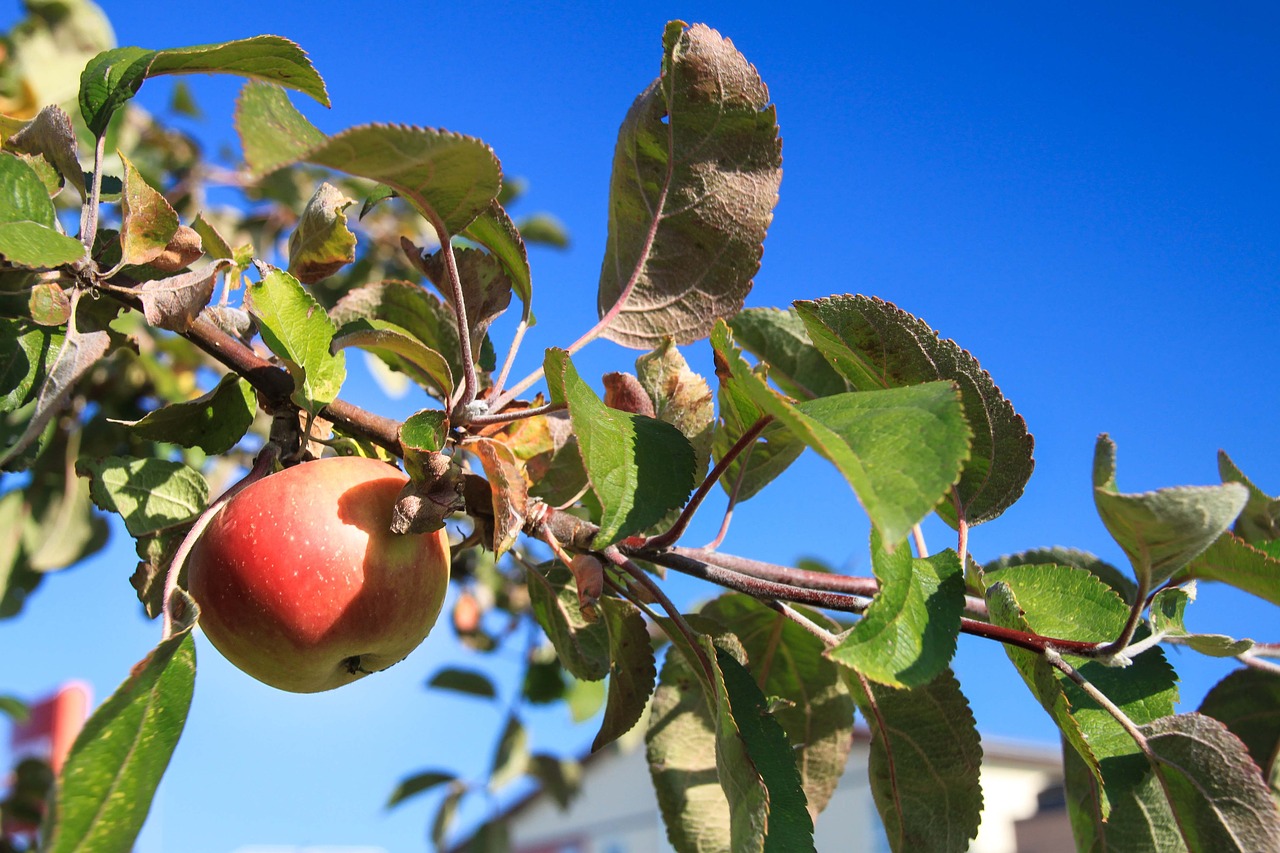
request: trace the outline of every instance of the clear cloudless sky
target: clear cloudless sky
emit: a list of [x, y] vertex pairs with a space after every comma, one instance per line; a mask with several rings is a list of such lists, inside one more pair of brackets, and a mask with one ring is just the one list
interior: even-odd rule
[[[980, 560], [1037, 546], [1071, 545], [1127, 566], [1094, 513], [1088, 474], [1096, 434], [1106, 431], [1118, 442], [1119, 482], [1124, 491], [1218, 482], [1215, 453], [1224, 448], [1264, 490], [1280, 492], [1275, 344], [1280, 308], [1280, 8], [1271, 3], [658, 3], [188, 2], [107, 4], [121, 44], [162, 49], [274, 32], [300, 42], [330, 86], [332, 111], [297, 96], [293, 100], [326, 132], [373, 120], [429, 125], [481, 137], [530, 189], [514, 213], [548, 210], [564, 221], [575, 241], [569, 251], [533, 250], [535, 327], [527, 338], [517, 374], [537, 366], [544, 346], [567, 344], [595, 320], [595, 289], [605, 237], [608, 180], [616, 131], [631, 101], [659, 71], [662, 25], [674, 18], [707, 23], [735, 41], [770, 86], [784, 140], [784, 179], [750, 306], [771, 306], [844, 292], [880, 295], [922, 318], [978, 356], [1036, 436], [1036, 469], [1022, 500], [999, 519], [972, 532], [971, 549]], [[138, 848], [140, 852], [226, 853], [252, 845], [361, 845], [393, 851], [424, 849], [435, 796], [386, 812], [382, 805], [398, 778], [432, 766], [482, 776], [505, 705], [424, 690], [424, 680], [451, 659], [510, 674], [514, 659], [466, 657], [443, 627], [402, 665], [338, 691], [305, 697], [275, 692], [232, 670], [204, 640], [192, 712]], [[127, 580], [137, 558], [118, 524], [110, 549], [78, 568], [49, 578], [20, 617], [0, 624], [0, 690], [34, 697], [71, 677], [88, 680], [100, 702], [157, 641], [160, 627], [142, 619]], [[868, 526], [847, 485], [810, 453], [768, 491], [740, 508], [724, 550], [780, 562], [808, 554], [866, 575]], [[1054, 730], [995, 644], [963, 637], [955, 666], [984, 735], [1056, 744]], [[1210, 584], [1188, 614], [1193, 628], [1280, 640], [1274, 609]], [[229, 122], [237, 80], [188, 78], [207, 118], [187, 125], [210, 145], [239, 153]], [[589, 744], [596, 721], [574, 728], [563, 708], [531, 714], [534, 748], [573, 753]], [[1187, 710], [1233, 665], [1174, 651]], [[599, 341], [576, 359], [584, 376], [631, 368], [636, 353]], [[380, 401], [357, 376], [353, 401], [403, 418], [422, 401]], [[689, 537], [697, 545], [713, 536], [724, 503], [718, 493]], [[139, 102], [163, 112], [171, 83], [161, 78], [144, 85]], [[671, 588], [686, 603], [710, 596], [714, 590], [676, 579]], [[694, 369], [713, 375], [706, 343], [684, 348]], [[936, 519], [925, 527], [933, 550], [955, 545]], [[0, 13], [4, 29], [20, 14], [13, 0]], [[494, 330], [502, 348], [513, 320]]]

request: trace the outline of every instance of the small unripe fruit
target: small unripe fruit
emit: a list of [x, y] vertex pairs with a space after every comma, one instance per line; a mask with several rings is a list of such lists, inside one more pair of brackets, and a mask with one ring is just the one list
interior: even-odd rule
[[189, 590], [201, 608], [200, 625], [208, 639], [235, 666], [266, 684], [292, 692], [316, 692], [335, 688], [400, 661], [419, 645], [436, 621], [445, 596], [449, 574], [450, 554], [446, 531], [401, 536], [390, 532], [392, 509], [408, 478], [401, 471], [375, 459], [337, 456], [294, 466], [250, 485], [219, 511], [192, 551], [189, 564]]

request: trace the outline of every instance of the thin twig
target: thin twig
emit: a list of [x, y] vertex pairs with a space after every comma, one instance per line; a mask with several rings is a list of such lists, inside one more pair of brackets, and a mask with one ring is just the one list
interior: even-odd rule
[[922, 559], [928, 558], [929, 554], [923, 532], [920, 523], [912, 526], [911, 532], [916, 551], [917, 558]]
[[501, 370], [490, 392], [491, 399], [497, 399], [502, 393], [524, 336], [529, 327], [530, 311], [529, 301], [523, 303], [522, 315], [514, 334]]
[[769, 600], [764, 603], [820, 640], [829, 648], [839, 644], [840, 638], [835, 634], [823, 628], [784, 602], [773, 600]]
[[738, 475], [728, 497], [726, 509], [718, 532], [715, 538], [702, 547], [705, 551], [714, 551], [720, 547], [726, 537], [747, 471], [750, 458], [756, 447], [754, 442], [743, 454]]
[[1144, 754], [1150, 759], [1152, 755], [1147, 740], [1132, 720], [1100, 690], [1089, 681], [1052, 649], [1045, 649], [1043, 653], [1046, 661], [1051, 665], [1063, 673], [1075, 683], [1098, 704], [1115, 718], [1118, 722], [1135, 741]]
[[609, 546], [602, 552], [604, 557], [627, 573], [638, 584], [646, 589], [660, 604], [698, 657], [708, 680], [713, 683], [715, 669], [698, 640], [698, 635], [683, 617], [679, 610], [661, 588], [639, 567], [624, 555], [614, 546]]
[[684, 532], [700, 505], [714, 485], [738, 456], [755, 442], [759, 435], [773, 420], [772, 415], [764, 415], [749, 427], [729, 449], [706, 477], [682, 510], [678, 518], [668, 530], [645, 540], [644, 547], [659, 549], [668, 547], [676, 542]]
[[489, 414], [479, 415], [471, 419], [468, 425], [474, 427], [479, 427], [512, 422], [523, 419], [530, 418], [563, 410], [567, 408], [567, 403], [559, 402], [537, 407]]
[[90, 189], [90, 196], [86, 203], [82, 216], [81, 242], [86, 248], [86, 253], [91, 256], [98, 226], [102, 181], [102, 171], [106, 142], [105, 133], [96, 139], [94, 155], [93, 174]]
[[1149, 576], [1138, 578], [1137, 588], [1127, 621], [1118, 637], [1110, 643], [1098, 648], [1097, 657], [1108, 657], [1122, 653], [1130, 643], [1140, 621], [1142, 613], [1147, 605], [1147, 595], [1150, 583]]

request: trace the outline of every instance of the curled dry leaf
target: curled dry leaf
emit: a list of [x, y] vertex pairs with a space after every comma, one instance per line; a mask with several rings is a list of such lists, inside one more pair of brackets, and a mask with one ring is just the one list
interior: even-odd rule
[[161, 272], [175, 273], [199, 259], [204, 253], [201, 236], [192, 228], [181, 224], [174, 235], [158, 256], [150, 261], [150, 265]]
[[573, 557], [569, 565], [574, 577], [578, 595], [579, 607], [583, 618], [590, 622], [596, 622], [600, 617], [597, 604], [603, 592], [604, 575], [603, 564], [597, 557], [589, 554], [580, 554]]
[[604, 402], [607, 407], [648, 417], [656, 417], [654, 404], [636, 376], [623, 372], [611, 372], [603, 376], [605, 391]]
[[463, 508], [463, 480], [461, 472], [447, 455], [437, 452], [422, 455], [420, 461], [426, 477], [422, 481], [411, 480], [403, 489], [393, 511], [392, 531], [399, 534], [433, 532], [443, 528], [446, 517]]

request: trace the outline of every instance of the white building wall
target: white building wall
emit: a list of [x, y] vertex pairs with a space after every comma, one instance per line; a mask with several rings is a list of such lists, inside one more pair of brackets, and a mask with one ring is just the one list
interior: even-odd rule
[[[566, 812], [547, 797], [538, 797], [511, 815], [510, 830], [516, 853], [671, 853], [648, 772], [642, 748], [625, 753], [613, 752], [592, 758], [585, 769], [583, 791]], [[1061, 779], [1054, 750], [1012, 749], [1003, 757], [999, 748], [988, 751], [981, 778], [985, 807], [982, 827], [970, 853], [1016, 853], [1014, 822], [1036, 813], [1038, 793]], [[867, 780], [868, 743], [859, 739], [854, 745], [845, 771], [830, 803], [816, 822], [815, 842], [818, 853], [889, 853]]]

